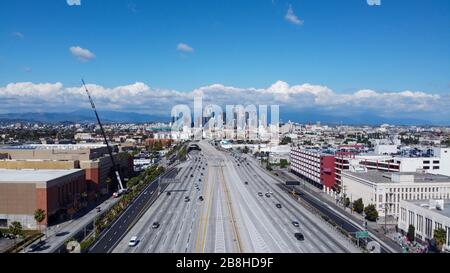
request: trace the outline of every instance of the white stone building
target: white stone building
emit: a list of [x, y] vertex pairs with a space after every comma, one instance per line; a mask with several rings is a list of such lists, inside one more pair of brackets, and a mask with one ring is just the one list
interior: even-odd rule
[[406, 172], [399, 172], [389, 173], [376, 170], [368, 170], [362, 167], [351, 167], [349, 171], [342, 172], [342, 180], [345, 194], [353, 201], [362, 198], [364, 205], [374, 204], [380, 217], [385, 217], [385, 210], [387, 215], [398, 217], [400, 213], [400, 200], [407, 200], [440, 199], [450, 199], [450, 177], [441, 175], [422, 173]]
[[446, 230], [446, 242], [444, 246], [447, 250], [450, 250], [450, 200], [422, 200], [406, 201], [404, 200], [400, 201], [400, 216], [398, 222], [398, 227], [406, 234], [411, 224], [415, 229], [415, 235], [417, 240], [424, 241], [429, 240], [433, 238], [435, 230], [441, 228]]

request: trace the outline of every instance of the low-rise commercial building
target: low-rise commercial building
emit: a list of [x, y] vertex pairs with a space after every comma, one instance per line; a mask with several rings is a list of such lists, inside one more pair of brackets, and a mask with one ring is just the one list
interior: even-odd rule
[[11, 222], [18, 221], [22, 224], [25, 229], [37, 229], [37, 224], [34, 218], [34, 214], [37, 209], [45, 210], [46, 218], [41, 224], [45, 225], [57, 219], [59, 215], [67, 214], [70, 209], [76, 210], [80, 206], [81, 194], [86, 191], [85, 175], [85, 171], [80, 169], [64, 170], [16, 170], [0, 169], [0, 228], [7, 228]]
[[405, 234], [408, 232], [409, 226], [413, 226], [415, 230], [415, 235], [417, 240], [424, 242], [433, 238], [435, 230], [440, 229], [444, 229], [446, 232], [446, 238], [444, 246], [446, 249], [450, 250], [450, 199], [445, 200], [420, 200], [408, 201], [404, 200], [400, 201], [400, 216], [398, 222], [398, 226]]
[[405, 200], [418, 200], [438, 198], [441, 199], [450, 199], [450, 177], [441, 175], [413, 172], [398, 172], [390, 173], [377, 170], [369, 170], [363, 167], [351, 167], [350, 171], [344, 171], [342, 174], [344, 193], [353, 202], [361, 197], [365, 206], [371, 204], [375, 205], [379, 215], [383, 217], [386, 215], [398, 217], [400, 213], [400, 201]]

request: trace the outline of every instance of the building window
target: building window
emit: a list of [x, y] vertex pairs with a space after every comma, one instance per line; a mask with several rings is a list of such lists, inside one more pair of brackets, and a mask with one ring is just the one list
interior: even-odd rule
[[423, 216], [419, 215], [418, 214], [416, 218], [417, 220], [417, 226], [416, 224], [417, 230], [418, 232], [422, 232], [423, 230]]
[[429, 164], [431, 162], [429, 160], [425, 160], [424, 162], [423, 160], [423, 164]]
[[0, 219], [0, 227], [3, 228], [7, 228], [8, 227], [8, 223], [7, 219]]
[[433, 166], [434, 171], [435, 170], [439, 170], [441, 168], [438, 166]]
[[427, 218], [425, 218], [425, 233], [426, 237], [431, 238], [432, 238], [432, 220]]
[[441, 162], [439, 161], [433, 161], [433, 164], [439, 164]]
[[410, 211], [409, 212], [409, 220], [408, 224], [410, 225], [414, 225], [415, 221], [414, 220], [414, 212]]
[[406, 209], [405, 208], [401, 208], [401, 220], [404, 222], [406, 222]]
[[447, 245], [449, 245], [450, 247], [450, 227], [446, 227], [447, 241]]

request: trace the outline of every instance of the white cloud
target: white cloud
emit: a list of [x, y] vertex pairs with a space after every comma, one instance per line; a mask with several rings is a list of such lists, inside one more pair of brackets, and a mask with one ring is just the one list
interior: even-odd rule
[[[178, 104], [186, 104], [192, 107], [194, 95], [202, 94], [204, 98], [204, 104], [213, 103], [224, 107], [228, 104], [257, 105], [267, 105], [280, 104], [280, 112], [296, 113], [311, 109], [330, 113], [340, 116], [352, 116], [367, 112], [382, 116], [417, 118], [426, 120], [450, 118], [450, 94], [432, 94], [414, 91], [390, 92], [380, 92], [368, 89], [359, 90], [353, 93], [338, 93], [325, 86], [309, 84], [296, 85], [290, 86], [287, 82], [279, 81], [266, 88], [241, 88], [217, 84], [201, 87], [189, 92], [153, 88], [141, 82], [128, 85], [108, 88], [99, 85], [87, 84], [98, 107], [104, 110], [111, 110], [163, 115], [169, 116], [171, 108]], [[72, 87], [65, 87], [60, 83], [47, 83], [37, 84], [29, 82], [18, 82], [0, 88], [0, 101], [8, 101], [3, 106], [1, 112], [60, 111], [67, 111], [90, 107], [82, 86]], [[450, 119], [445, 121], [450, 124]]]
[[129, 10], [133, 13], [137, 13], [138, 12], [137, 7], [137, 5], [133, 2], [129, 2], [127, 6]]
[[70, 6], [75, 6], [73, 5], [77, 6], [80, 6], [81, 4], [81, 0], [66, 0], [67, 4]]
[[194, 49], [187, 44], [183, 43], [179, 43], [177, 46], [177, 50], [180, 51], [189, 53], [194, 51]]
[[73, 56], [77, 57], [79, 60], [85, 62], [93, 59], [96, 57], [90, 50], [82, 48], [78, 46], [73, 46], [69, 48], [69, 49]]
[[12, 35], [18, 38], [23, 39], [24, 38], [24, 34], [20, 32], [13, 32]]
[[289, 5], [289, 7], [285, 16], [285, 19], [289, 22], [293, 24], [299, 25], [303, 25], [304, 21], [299, 19], [295, 14], [293, 10], [292, 5]]

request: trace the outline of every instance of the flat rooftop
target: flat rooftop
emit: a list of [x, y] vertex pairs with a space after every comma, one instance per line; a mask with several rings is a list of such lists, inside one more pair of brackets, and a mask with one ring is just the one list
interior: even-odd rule
[[301, 151], [318, 154], [324, 156], [331, 156], [335, 155], [335, 152], [331, 150], [327, 149], [323, 149], [305, 148], [292, 148], [291, 151]]
[[448, 176], [432, 174], [427, 173], [411, 172], [398, 172], [392, 173], [384, 172], [376, 170], [369, 170], [365, 171], [357, 172], [348, 171], [344, 171], [343, 174], [349, 175], [376, 183], [402, 183], [400, 182], [396, 182], [392, 181], [392, 175], [409, 176], [414, 176], [414, 183], [429, 183], [450, 182], [450, 177]]
[[25, 145], [9, 146], [0, 146], [0, 151], [3, 150], [71, 150], [92, 149], [106, 147], [106, 145], [102, 143], [91, 143], [87, 144], [29, 144]]
[[444, 208], [443, 210], [433, 209], [430, 210], [429, 207], [429, 200], [409, 200], [405, 202], [407, 202], [415, 205], [424, 209], [426, 209], [436, 213], [450, 218], [450, 200], [444, 200]]
[[0, 183], [31, 183], [52, 181], [61, 177], [73, 174], [82, 171], [81, 169], [61, 170], [46, 170], [22, 169], [18, 170], [12, 169], [0, 169]]

